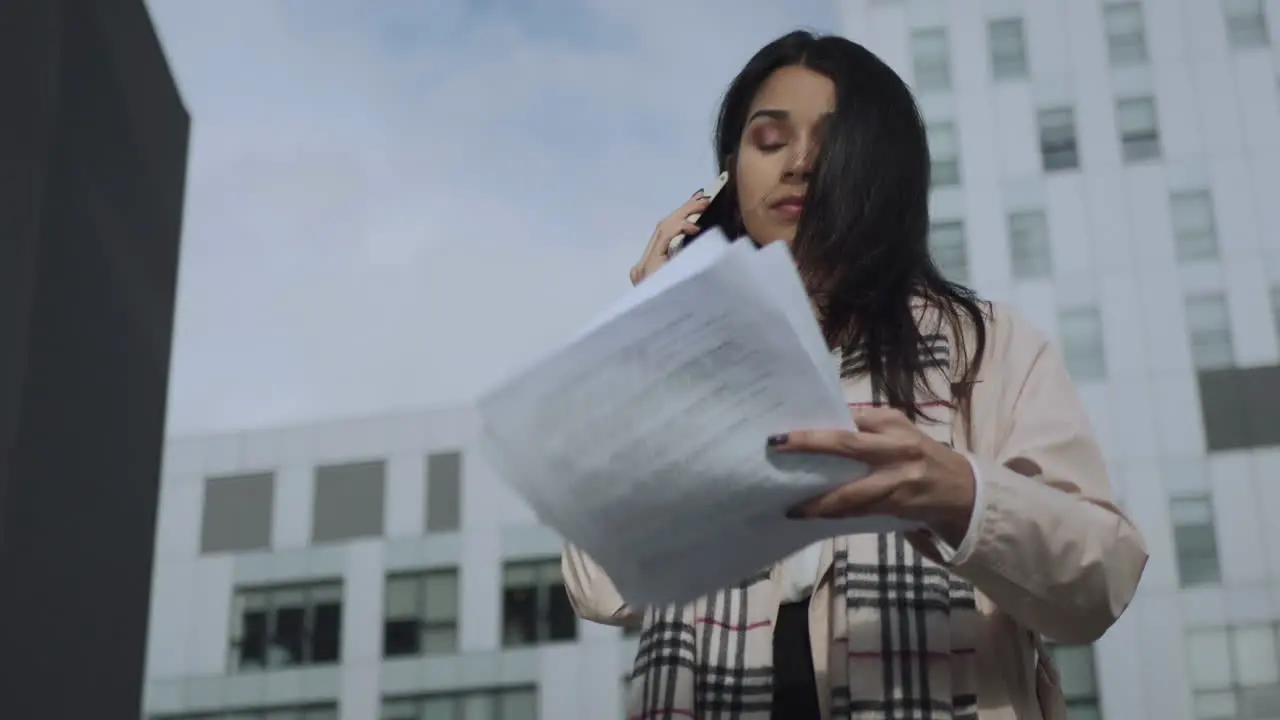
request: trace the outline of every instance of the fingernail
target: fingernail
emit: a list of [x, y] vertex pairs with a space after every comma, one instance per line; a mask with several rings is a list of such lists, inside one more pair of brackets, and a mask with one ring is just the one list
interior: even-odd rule
[[786, 444], [788, 440], [788, 435], [784, 433], [785, 434], [778, 434], [772, 435], [767, 438], [767, 447], [778, 447]]

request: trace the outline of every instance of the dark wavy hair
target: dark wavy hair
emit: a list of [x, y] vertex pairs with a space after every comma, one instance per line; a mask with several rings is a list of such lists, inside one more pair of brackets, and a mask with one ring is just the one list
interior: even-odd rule
[[[713, 141], [720, 170], [732, 169], [750, 106], [763, 83], [781, 67], [802, 66], [828, 77], [835, 84], [836, 108], [825, 128], [792, 250], [818, 309], [829, 346], [862, 352], [878, 398], [915, 419], [924, 416], [917, 389], [931, 402], [940, 395], [924, 381], [924, 371], [932, 356], [927, 350], [940, 328], [920, 328], [912, 304], [922, 301], [936, 310], [939, 322], [948, 324], [957, 345], [952, 349], [959, 372], [952, 380], [952, 397], [965, 408], [986, 347], [988, 307], [972, 290], [943, 278], [928, 249], [930, 160], [925, 126], [909, 88], [891, 68], [863, 46], [842, 37], [795, 31], [772, 42], [755, 54], [728, 87], [719, 112]], [[745, 235], [732, 182], [707, 225], [718, 224], [731, 238]], [[970, 327], [976, 347], [965, 348], [965, 326]]]

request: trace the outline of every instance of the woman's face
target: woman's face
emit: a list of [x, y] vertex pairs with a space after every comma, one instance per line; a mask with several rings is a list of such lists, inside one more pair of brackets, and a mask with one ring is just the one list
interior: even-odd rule
[[761, 87], [748, 110], [748, 119], [741, 137], [735, 165], [735, 183], [746, 233], [759, 245], [779, 240], [789, 244], [793, 242], [819, 145], [825, 120], [835, 109], [835, 86], [830, 79], [810, 69], [798, 66], [787, 66], [774, 72]]

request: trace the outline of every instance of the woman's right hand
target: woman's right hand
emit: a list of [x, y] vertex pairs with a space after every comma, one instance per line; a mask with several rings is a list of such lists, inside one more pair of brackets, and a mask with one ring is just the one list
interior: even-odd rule
[[640, 260], [630, 271], [630, 278], [633, 285], [637, 285], [660, 268], [670, 259], [669, 248], [672, 239], [681, 234], [692, 236], [700, 232], [700, 228], [689, 220], [690, 216], [703, 213], [709, 205], [709, 201], [700, 189], [695, 195], [674, 212], [658, 223]]

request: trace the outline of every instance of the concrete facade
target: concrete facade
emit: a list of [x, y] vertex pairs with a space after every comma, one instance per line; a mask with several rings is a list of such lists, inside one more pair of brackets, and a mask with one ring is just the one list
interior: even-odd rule
[[[558, 558], [559, 543], [484, 465], [475, 444], [472, 416], [460, 410], [399, 414], [295, 428], [172, 440], [167, 449], [161, 495], [148, 660], [147, 708], [152, 717], [276, 718], [242, 711], [336, 706], [336, 715], [313, 715], [353, 720], [376, 718], [383, 698], [537, 686], [538, 718], [621, 716], [621, 678], [634, 656], [634, 643], [613, 628], [578, 622], [576, 642], [549, 642], [536, 647], [504, 649], [502, 634], [503, 563]], [[236, 588], [289, 585], [334, 579], [342, 581], [341, 663], [235, 673], [230, 667]], [[384, 577], [404, 570], [457, 567], [459, 619], [455, 654], [400, 659], [383, 659]], [[317, 544], [312, 541], [316, 467], [372, 457], [385, 460], [385, 499], [381, 536]], [[206, 485], [216, 480], [267, 473], [274, 479], [268, 548], [230, 552], [201, 552]], [[440, 451], [461, 452], [463, 485], [458, 531], [428, 532], [427, 457]], [[509, 711], [505, 720], [526, 720]]]

